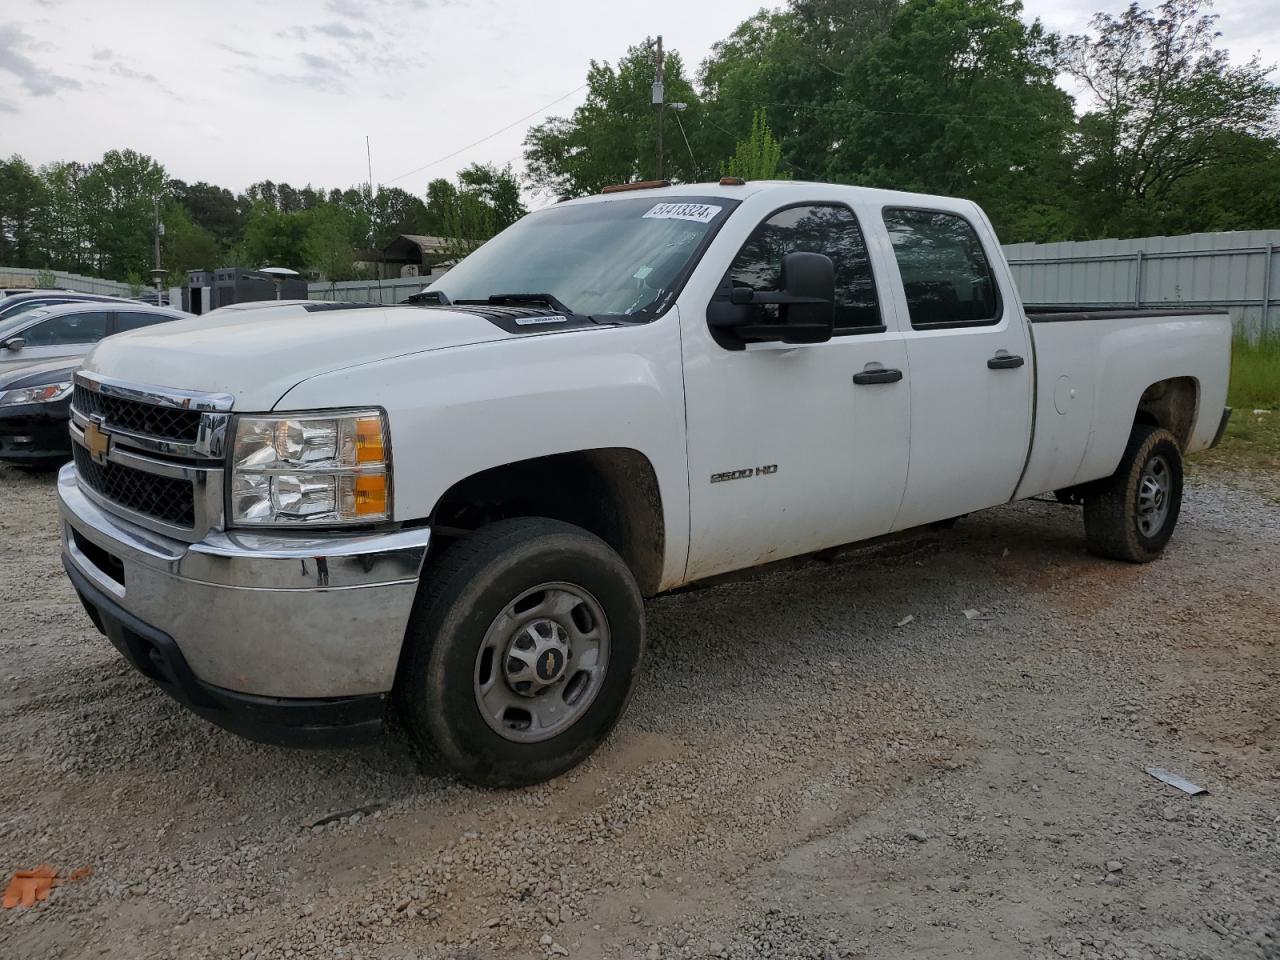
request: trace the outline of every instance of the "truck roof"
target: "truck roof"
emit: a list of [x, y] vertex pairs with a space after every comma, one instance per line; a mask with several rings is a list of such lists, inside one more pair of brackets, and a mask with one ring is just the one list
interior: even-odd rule
[[907, 192], [868, 187], [812, 181], [780, 180], [758, 180], [739, 185], [727, 185], [717, 182], [684, 184], [613, 192], [568, 200], [557, 206], [630, 199], [697, 196], [702, 197], [721, 197], [740, 200], [765, 192], [776, 192], [781, 195], [804, 192], [817, 188], [828, 194], [833, 191], [847, 194], [850, 200], [902, 206], [918, 206], [948, 209], [972, 209], [976, 206], [972, 201], [961, 198]]

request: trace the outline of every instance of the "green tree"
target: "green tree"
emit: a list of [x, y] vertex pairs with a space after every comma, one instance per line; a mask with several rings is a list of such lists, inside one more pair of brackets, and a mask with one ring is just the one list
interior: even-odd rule
[[234, 259], [242, 267], [253, 269], [269, 266], [282, 266], [301, 271], [308, 268], [306, 249], [308, 218], [303, 212], [284, 214], [268, 201], [259, 201], [250, 210], [246, 218], [243, 239], [234, 251]]
[[239, 239], [243, 226], [244, 211], [236, 197], [230, 190], [201, 181], [191, 184], [173, 179], [170, 183], [170, 193], [186, 211], [191, 221], [205, 230], [222, 246], [228, 247]]
[[1091, 35], [1070, 37], [1065, 44], [1065, 69], [1088, 91], [1088, 112], [1081, 118], [1078, 139], [1089, 231], [1096, 235], [1146, 231], [1166, 219], [1169, 200], [1178, 185], [1206, 168], [1224, 166], [1220, 147], [1232, 137], [1260, 137], [1274, 132], [1280, 89], [1267, 78], [1269, 70], [1255, 57], [1240, 66], [1231, 64], [1226, 50], [1214, 46], [1218, 38], [1210, 0], [1169, 0], [1150, 10], [1133, 3], [1120, 15], [1099, 14], [1091, 21]]
[[74, 162], [53, 162], [41, 168], [40, 175], [47, 189], [44, 238], [48, 262], [57, 269], [82, 273], [92, 269], [88, 214], [82, 194], [82, 182], [89, 170], [85, 165]]
[[25, 266], [42, 266], [46, 263], [43, 233], [46, 225], [43, 213], [48, 201], [47, 189], [43, 181], [22, 157], [15, 155], [0, 163], [0, 265]]
[[448, 258], [459, 259], [469, 254], [498, 232], [496, 213], [476, 192], [463, 190], [457, 192], [442, 211], [442, 236], [446, 241]]
[[495, 232], [502, 230], [526, 215], [528, 211], [521, 198], [519, 183], [509, 165], [499, 169], [496, 165], [475, 163], [459, 171], [458, 178], [462, 191], [474, 193], [493, 213]]
[[303, 251], [307, 266], [323, 278], [333, 282], [355, 279], [358, 272], [354, 265], [355, 253], [351, 240], [352, 227], [349, 216], [339, 207], [327, 203], [307, 211], [305, 215], [308, 221], [303, 242]]
[[1273, 229], [1280, 226], [1280, 141], [1237, 133], [1220, 133], [1211, 149], [1216, 161], [1188, 174], [1172, 186], [1165, 201], [1161, 204], [1156, 230], [1161, 233], [1177, 234], [1194, 232]]
[[723, 167], [723, 175], [748, 180], [790, 179], [787, 175], [779, 172], [781, 157], [781, 145], [775, 140], [769, 127], [763, 111], [757, 111], [753, 119], [750, 137], [737, 144], [734, 154]]
[[826, 171], [829, 179], [973, 198], [983, 205], [1007, 239], [1049, 239], [1028, 234], [1030, 224], [1047, 233], [1069, 228], [1070, 213], [1037, 208], [1053, 201], [1069, 183], [1070, 170], [1063, 153], [1072, 120], [1071, 99], [1055, 85], [1056, 41], [1038, 21], [1023, 22], [1019, 0], [907, 0], [894, 15], [886, 31], [870, 41], [851, 65], [840, 87], [842, 119]]
[[145, 276], [154, 266], [154, 201], [165, 194], [167, 178], [163, 167], [150, 157], [127, 149], [107, 151], [99, 162], [93, 165], [81, 180], [80, 191], [85, 208], [90, 243], [97, 272], [104, 277], [123, 279], [131, 272]]
[[175, 197], [171, 197], [161, 209], [161, 218], [165, 228], [165, 235], [162, 242], [162, 263], [167, 272], [168, 283], [175, 285], [184, 284], [187, 273], [192, 270], [210, 270], [222, 265], [223, 249], [212, 233], [193, 220], [186, 206]]
[[425, 231], [426, 206], [422, 200], [399, 187], [379, 187], [371, 203], [371, 226], [375, 246], [381, 247], [399, 234], [419, 234]]
[[783, 145], [782, 166], [798, 176], [823, 180], [825, 159], [843, 135], [841, 105], [847, 92], [842, 88], [850, 66], [869, 44], [884, 33], [901, 0], [792, 0], [784, 11], [763, 10], [739, 25], [728, 38], [714, 45], [700, 72], [704, 111], [699, 136], [699, 152], [724, 159], [733, 153], [738, 142], [749, 136], [756, 112], [763, 111], [770, 129]]
[[[529, 130], [525, 140], [525, 155], [529, 179], [535, 188], [560, 198], [596, 193], [606, 185], [656, 177], [656, 113], [650, 97], [656, 73], [654, 45], [652, 40], [630, 48], [615, 68], [607, 62], [592, 61], [587, 76], [587, 100], [568, 117], [553, 117]], [[679, 125], [698, 130], [701, 100], [686, 76], [680, 54], [670, 50], [665, 57], [665, 98], [668, 103], [685, 102], [688, 108], [683, 114], [668, 113], [676, 121], [667, 123], [664, 141], [664, 173], [670, 180], [698, 180], [698, 171], [682, 141]]]
[[442, 236], [450, 243], [445, 259], [454, 259], [464, 256], [527, 213], [520, 196], [519, 184], [509, 167], [499, 168], [493, 165], [472, 164], [458, 173], [458, 186], [443, 178], [432, 181], [427, 188], [428, 200], [425, 221], [432, 235]]

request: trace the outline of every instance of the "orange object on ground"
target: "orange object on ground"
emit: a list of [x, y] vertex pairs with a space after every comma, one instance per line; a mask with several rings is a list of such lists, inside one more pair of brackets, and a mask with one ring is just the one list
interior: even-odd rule
[[20, 905], [26, 907], [33, 906], [36, 902], [48, 899], [53, 886], [57, 883], [57, 871], [51, 866], [44, 864], [32, 870], [15, 872], [3, 895], [3, 908], [9, 909]]

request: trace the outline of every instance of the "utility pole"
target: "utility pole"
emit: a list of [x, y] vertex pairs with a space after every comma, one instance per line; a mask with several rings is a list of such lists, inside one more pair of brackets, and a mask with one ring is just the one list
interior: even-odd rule
[[163, 233], [163, 226], [160, 221], [159, 212], [159, 198], [158, 193], [154, 198], [154, 267], [152, 271], [156, 294], [156, 307], [163, 306], [161, 293], [163, 279], [166, 273], [161, 266], [161, 237]]
[[657, 37], [656, 60], [656, 76], [652, 92], [652, 102], [656, 105], [657, 113], [656, 142], [656, 179], [660, 180], [664, 179], [663, 132], [665, 108], [664, 99], [664, 61], [663, 40], [661, 34]]
[[[374, 187], [372, 179], [371, 150], [370, 137], [366, 134], [366, 143], [368, 178], [369, 202], [369, 212], [370, 216], [369, 225], [370, 233], [368, 239], [369, 248], [373, 251], [375, 240], [375, 228], [374, 219], [375, 209], [373, 204], [374, 196]], [[382, 303], [382, 288], [381, 283], [384, 266], [381, 262], [374, 262], [374, 270], [379, 292], [379, 302]], [[331, 289], [335, 289], [331, 281]]]

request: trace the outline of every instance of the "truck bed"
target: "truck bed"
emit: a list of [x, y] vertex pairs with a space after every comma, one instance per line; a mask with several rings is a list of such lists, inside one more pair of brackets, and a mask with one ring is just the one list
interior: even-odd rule
[[1189, 395], [1182, 409], [1185, 415], [1173, 430], [1186, 453], [1209, 447], [1221, 422], [1228, 372], [1231, 325], [1224, 309], [1130, 309], [1116, 308], [1090, 309], [1081, 305], [1036, 305], [1024, 308], [1031, 323], [1036, 359], [1035, 429], [1030, 455], [1016, 497], [1025, 497], [1106, 477], [1116, 468], [1128, 440], [1133, 419], [1148, 386], [1168, 381]]

